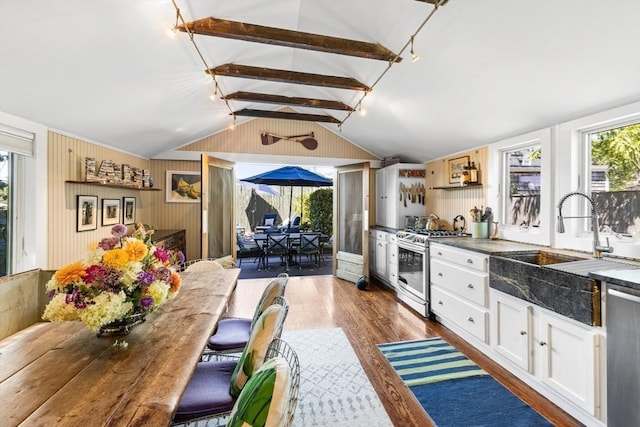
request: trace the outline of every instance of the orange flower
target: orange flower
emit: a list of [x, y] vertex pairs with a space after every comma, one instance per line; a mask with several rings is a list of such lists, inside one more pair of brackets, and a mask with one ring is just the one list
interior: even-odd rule
[[112, 249], [104, 254], [103, 259], [103, 263], [109, 267], [117, 269], [124, 267], [129, 260], [129, 256], [127, 252], [123, 249]]
[[137, 240], [129, 240], [124, 244], [124, 249], [127, 253], [129, 257], [129, 260], [134, 261], [141, 261], [146, 256], [148, 252], [148, 248], [146, 244], [142, 241], [135, 239]]
[[54, 275], [57, 282], [64, 286], [77, 281], [82, 281], [86, 274], [84, 265], [80, 262], [76, 262], [59, 269]]
[[171, 292], [178, 292], [181, 286], [181, 277], [178, 273], [174, 272], [172, 272], [172, 276], [171, 277], [172, 281], [171, 286], [170, 288]]

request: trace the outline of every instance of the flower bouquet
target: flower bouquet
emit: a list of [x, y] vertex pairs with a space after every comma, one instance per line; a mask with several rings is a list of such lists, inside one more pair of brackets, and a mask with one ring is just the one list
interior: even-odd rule
[[43, 315], [43, 320], [58, 321], [67, 321], [80, 320], [91, 330], [100, 334], [105, 331], [112, 332], [118, 329], [112, 325], [125, 324], [124, 333], [128, 333], [128, 328], [144, 319], [146, 314], [151, 312], [178, 293], [181, 283], [181, 278], [176, 272], [176, 266], [184, 262], [184, 255], [180, 252], [172, 252], [153, 245], [151, 241], [152, 231], [147, 231], [142, 224], [136, 224], [134, 235], [127, 235], [127, 226], [117, 223], [111, 230], [112, 236], [101, 240], [83, 261], [72, 263], [58, 270], [49, 281], [46, 286], [50, 299]]

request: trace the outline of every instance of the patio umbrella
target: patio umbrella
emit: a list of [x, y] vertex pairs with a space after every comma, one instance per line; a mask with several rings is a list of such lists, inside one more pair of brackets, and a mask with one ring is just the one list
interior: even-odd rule
[[271, 195], [278, 196], [280, 195], [280, 192], [265, 184], [260, 184], [244, 181], [246, 180], [242, 180], [238, 181], [242, 186], [266, 193]]
[[290, 199], [289, 219], [291, 217], [291, 213], [293, 193], [293, 187], [324, 187], [334, 185], [331, 180], [313, 172], [296, 166], [286, 166], [281, 168], [243, 179], [243, 181], [259, 184], [287, 186], [291, 186]]

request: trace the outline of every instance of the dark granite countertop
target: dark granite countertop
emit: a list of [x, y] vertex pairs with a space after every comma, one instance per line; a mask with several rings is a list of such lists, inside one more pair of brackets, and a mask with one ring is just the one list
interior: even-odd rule
[[400, 230], [398, 229], [387, 227], [375, 225], [374, 226], [370, 226], [370, 229], [373, 230], [377, 230], [382, 231], [393, 234], [397, 233]]
[[497, 256], [503, 253], [512, 253], [532, 251], [544, 249], [549, 249], [546, 247], [518, 242], [496, 239], [498, 240], [486, 239], [475, 239], [471, 237], [447, 237], [439, 238], [430, 238], [430, 241], [485, 254]]

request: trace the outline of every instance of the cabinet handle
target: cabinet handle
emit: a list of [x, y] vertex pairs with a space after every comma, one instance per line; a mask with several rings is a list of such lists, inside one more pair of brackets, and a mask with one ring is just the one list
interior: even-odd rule
[[524, 331], [520, 331], [520, 335], [523, 336], [527, 334], [527, 332], [523, 330]]
[[438, 302], [439, 305], [443, 305], [443, 303], [440, 299]]
[[438, 252], [436, 253], [440, 256], [442, 256], [442, 252]]
[[438, 274], [438, 276], [443, 277], [443, 275], [440, 271]]
[[467, 321], [472, 322], [470, 323], [474, 323], [474, 319], [470, 316], [468, 318], [467, 316]]
[[466, 262], [470, 264], [473, 264], [473, 260], [471, 259], [467, 259], [467, 261]]
[[546, 342], [542, 341], [541, 341], [539, 345], [541, 346], [545, 346], [548, 344]]
[[474, 288], [473, 284], [469, 283], [467, 286], [467, 288], [471, 289], [475, 289]]

